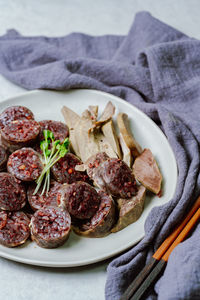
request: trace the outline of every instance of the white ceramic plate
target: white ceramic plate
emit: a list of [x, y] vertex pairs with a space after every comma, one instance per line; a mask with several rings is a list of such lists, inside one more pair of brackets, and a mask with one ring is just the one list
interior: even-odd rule
[[171, 148], [165, 136], [155, 123], [142, 112], [133, 106], [124, 101], [119, 98], [109, 94], [93, 90], [85, 90], [81, 89], [64, 92], [40, 91], [29, 92], [20, 96], [8, 99], [0, 103], [0, 112], [10, 105], [22, 105], [26, 106], [32, 110], [35, 116], [36, 120], [48, 119], [64, 121], [61, 112], [62, 105], [66, 105], [76, 112], [81, 114], [84, 109], [89, 105], [99, 105], [99, 111], [101, 112], [110, 99], [116, 107], [116, 113], [121, 112], [127, 113], [130, 117], [132, 129], [136, 139], [143, 148], [150, 148], [154, 155], [160, 167], [164, 179], [162, 188], [163, 194], [161, 198], [154, 196], [146, 198], [144, 211], [138, 221], [119, 232], [111, 234], [103, 238], [89, 238], [79, 237], [72, 232], [69, 239], [64, 246], [56, 249], [44, 249], [39, 247], [33, 242], [28, 242], [24, 245], [16, 248], [7, 248], [0, 245], [0, 256], [13, 260], [29, 264], [54, 267], [68, 267], [86, 265], [100, 261], [115, 255], [129, 248], [138, 242], [144, 235], [144, 224], [148, 214], [153, 207], [161, 205], [169, 201], [174, 194], [177, 180], [177, 168], [175, 158]]

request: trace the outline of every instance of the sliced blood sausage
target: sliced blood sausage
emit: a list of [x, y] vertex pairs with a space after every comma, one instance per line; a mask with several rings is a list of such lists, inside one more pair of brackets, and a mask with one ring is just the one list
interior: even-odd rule
[[7, 147], [10, 152], [12, 152], [16, 150], [25, 146], [29, 146], [33, 144], [35, 142], [38, 135], [40, 131], [40, 126], [36, 121], [32, 120], [16, 120], [9, 123], [2, 129], [1, 130], [1, 136], [2, 144], [6, 147]]
[[63, 245], [69, 236], [71, 225], [71, 220], [70, 216], [68, 212], [60, 208], [52, 207], [47, 207], [36, 211], [31, 219], [30, 228], [31, 226], [31, 237], [40, 247], [47, 248], [55, 248]]
[[6, 225], [7, 219], [7, 212], [5, 211], [1, 211], [0, 214], [0, 229], [1, 229]]
[[128, 167], [126, 163], [119, 159], [115, 158], [107, 158], [104, 153], [98, 153], [95, 160], [95, 156], [87, 162], [87, 172], [96, 185], [101, 189], [114, 196], [118, 197], [129, 198], [133, 196], [137, 192], [137, 188], [135, 179], [132, 173], [132, 170]]
[[26, 107], [22, 106], [13, 106], [6, 108], [0, 115], [0, 129], [1, 129], [6, 125], [13, 121], [18, 120], [34, 120], [34, 116], [32, 112]]
[[47, 120], [42, 120], [44, 121], [40, 121], [39, 123], [41, 127], [40, 133], [39, 136], [39, 140], [44, 140], [43, 130], [49, 130], [52, 132], [53, 132], [55, 140], [60, 140], [61, 144], [69, 134], [69, 130], [67, 125], [61, 122], [57, 121]]
[[42, 195], [40, 195], [42, 190], [42, 187], [34, 196], [33, 194], [36, 186], [35, 185], [35, 184], [30, 185], [27, 192], [28, 200], [29, 203], [32, 209], [35, 211], [44, 207], [50, 206], [54, 207], [53, 206], [57, 207], [58, 197], [59, 197], [59, 193], [58, 193], [62, 186], [61, 184], [55, 181], [52, 181], [50, 185], [50, 189], [48, 193], [47, 194], [45, 193]]
[[92, 179], [94, 179], [95, 174], [97, 169], [101, 164], [103, 162], [109, 159], [109, 156], [104, 152], [100, 152], [96, 154], [91, 156], [86, 162], [86, 164], [85, 162], [87, 170], [88, 176]]
[[100, 198], [97, 192], [93, 187], [88, 184], [84, 182], [74, 182], [76, 183], [68, 184], [64, 184], [62, 189], [61, 192], [60, 203], [58, 203], [60, 207], [66, 208], [69, 213], [74, 217], [78, 219], [88, 219], [92, 217], [98, 209], [100, 202]]
[[1, 212], [0, 219], [0, 225], [1, 223], [0, 232], [0, 244], [1, 244], [8, 247], [15, 247], [20, 245], [24, 243], [28, 238], [30, 234], [29, 225], [30, 221], [29, 219], [24, 212], [19, 211], [17, 212]]
[[83, 236], [92, 237], [102, 237], [108, 235], [116, 220], [115, 213], [115, 205], [113, 200], [111, 196], [101, 191], [98, 192], [101, 200], [99, 208], [92, 218], [89, 220], [75, 223], [73, 227], [74, 231], [78, 234]]
[[70, 184], [77, 181], [89, 181], [89, 178], [85, 172], [76, 171], [75, 168], [76, 165], [81, 165], [82, 163], [76, 156], [71, 153], [67, 153], [64, 157], [59, 160], [51, 169], [51, 170], [56, 181], [60, 182], [61, 183], [66, 183]]
[[7, 154], [6, 149], [2, 146], [0, 144], [0, 171], [2, 171], [6, 169], [7, 161]]
[[24, 148], [17, 150], [10, 155], [7, 164], [7, 168], [8, 172], [15, 176], [17, 178], [23, 181], [32, 181], [38, 178], [43, 168], [40, 158], [39, 154], [34, 150], [31, 148]]
[[104, 184], [104, 189], [110, 193], [114, 196], [118, 196], [126, 198], [130, 198], [132, 196], [136, 194], [137, 189], [136, 182], [133, 175], [131, 170], [122, 160], [114, 158], [110, 158], [110, 159], [106, 161], [101, 164], [101, 177], [103, 178]]
[[2, 210], [15, 211], [19, 210], [25, 206], [26, 202], [26, 191], [24, 185], [17, 179], [12, 175], [8, 173], [3, 172], [1, 173], [0, 174], [0, 209]]

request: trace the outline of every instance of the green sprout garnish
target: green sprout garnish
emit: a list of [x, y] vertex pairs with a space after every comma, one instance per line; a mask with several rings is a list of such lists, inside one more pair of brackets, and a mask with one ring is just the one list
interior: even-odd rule
[[43, 182], [43, 186], [42, 191], [40, 195], [43, 195], [46, 189], [46, 194], [48, 193], [50, 186], [50, 169], [60, 158], [64, 157], [69, 150], [69, 143], [70, 143], [68, 138], [65, 139], [62, 144], [61, 144], [60, 140], [55, 140], [54, 136], [52, 132], [48, 130], [44, 130], [43, 133], [44, 136], [44, 140], [40, 142], [40, 148], [42, 151], [43, 155], [42, 157], [44, 165], [43, 171], [37, 179], [36, 182], [37, 185], [33, 194], [34, 195], [37, 193]]

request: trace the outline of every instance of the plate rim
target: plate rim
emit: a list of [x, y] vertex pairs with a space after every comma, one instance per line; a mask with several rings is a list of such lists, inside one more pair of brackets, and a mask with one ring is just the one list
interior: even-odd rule
[[[32, 95], [36, 95], [42, 93], [63, 93], [61, 94], [68, 93], [78, 91], [93, 93], [101, 94], [107, 97], [114, 98], [118, 102], [124, 103], [132, 109], [133, 108], [143, 117], [148, 120], [151, 124], [162, 136], [166, 141], [170, 150], [171, 159], [172, 159], [176, 174], [174, 174], [175, 178], [174, 190], [171, 199], [174, 195], [176, 190], [178, 177], [178, 168], [174, 152], [165, 134], [151, 118], [141, 110], [134, 105], [113, 94], [105, 92], [100, 90], [92, 89], [76, 88], [78, 89], [70, 89], [65, 91], [53, 90], [43, 90], [38, 89], [30, 91], [23, 92], [14, 96], [9, 97], [4, 99], [0, 101], [0, 105], [15, 100], [15, 101], [19, 98], [26, 97]], [[102, 259], [102, 254], [96, 257], [91, 259], [76, 261], [76, 263], [70, 262], [65, 263], [61, 262], [53, 261], [50, 263], [43, 261], [35, 259], [22, 258], [15, 255], [3, 252], [0, 249], [0, 256], [7, 259], [18, 262], [26, 264], [47, 267], [59, 267], [68, 268], [72, 267], [85, 266], [103, 261], [104, 261], [125, 251], [127, 251], [132, 247], [133, 247], [140, 241], [144, 238], [145, 234], [144, 229], [144, 224], [143, 227], [143, 231], [140, 235], [134, 242], [133, 245], [130, 241], [130, 246], [128, 243], [126, 248], [122, 247], [119, 248], [106, 255]], [[170, 198], [167, 202], [163, 203], [163, 205], [171, 200]], [[160, 207], [160, 204], [156, 205]], [[144, 222], [146, 222], [146, 218]]]

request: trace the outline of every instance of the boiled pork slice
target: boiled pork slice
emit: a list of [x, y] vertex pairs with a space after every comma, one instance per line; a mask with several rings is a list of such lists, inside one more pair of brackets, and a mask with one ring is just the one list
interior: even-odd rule
[[141, 155], [136, 158], [133, 165], [133, 172], [136, 179], [149, 190], [156, 194], [158, 194], [159, 193], [161, 188], [162, 176], [159, 169], [156, 161], [153, 156], [152, 152], [148, 149], [144, 149], [144, 150], [141, 154]]
[[119, 113], [117, 117], [117, 123], [121, 134], [127, 146], [131, 151], [132, 155], [135, 157], [139, 156], [142, 151], [142, 149], [141, 147], [135, 139], [131, 131], [129, 122], [128, 115], [124, 113]]
[[112, 228], [111, 232], [117, 232], [123, 229], [134, 222], [138, 220], [141, 215], [143, 211], [146, 192], [146, 188], [143, 185], [139, 186], [137, 194], [133, 197], [129, 199], [123, 199], [121, 198], [117, 200], [118, 207], [119, 211], [119, 216], [117, 224]]

